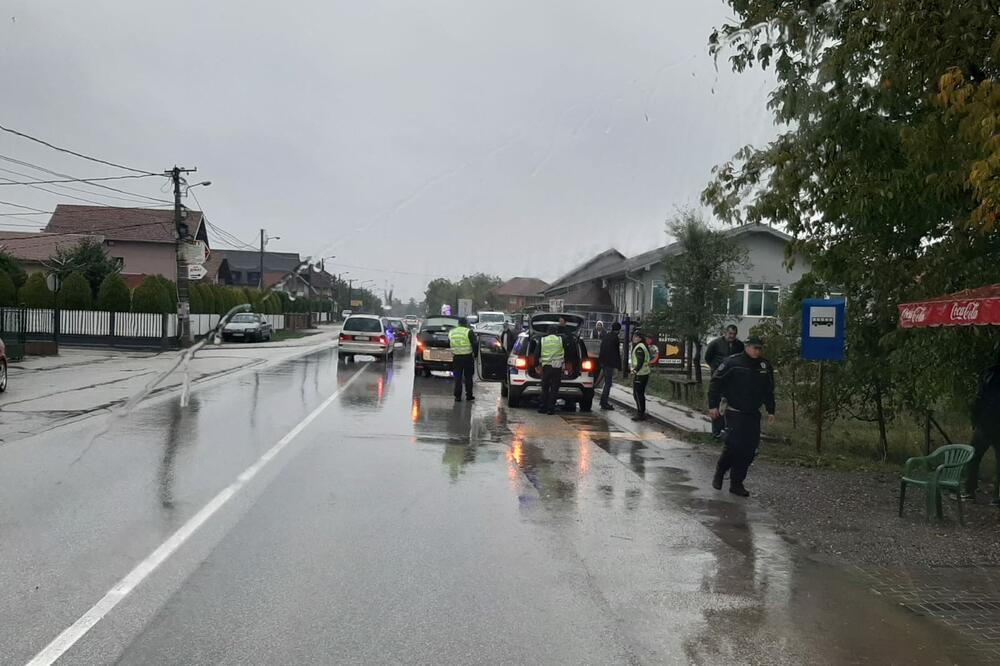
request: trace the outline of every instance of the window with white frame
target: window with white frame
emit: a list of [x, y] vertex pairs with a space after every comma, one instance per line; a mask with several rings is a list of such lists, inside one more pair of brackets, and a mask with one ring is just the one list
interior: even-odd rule
[[652, 280], [650, 297], [651, 301], [651, 309], [655, 311], [664, 309], [668, 305], [669, 299], [669, 290], [664, 280], [659, 279]]
[[727, 302], [727, 314], [734, 316], [772, 317], [777, 314], [777, 308], [780, 295], [780, 286], [756, 283], [735, 284]]

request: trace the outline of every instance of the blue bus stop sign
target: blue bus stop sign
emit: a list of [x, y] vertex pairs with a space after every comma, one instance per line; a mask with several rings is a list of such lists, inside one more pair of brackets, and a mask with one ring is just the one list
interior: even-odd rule
[[801, 358], [808, 360], [843, 360], [845, 356], [845, 299], [804, 299], [802, 303], [801, 348]]

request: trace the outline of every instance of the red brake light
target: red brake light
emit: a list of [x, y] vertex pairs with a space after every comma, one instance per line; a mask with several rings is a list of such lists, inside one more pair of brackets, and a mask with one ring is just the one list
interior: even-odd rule
[[528, 365], [527, 358], [518, 356], [520, 357], [516, 357], [514, 365], [518, 369], [526, 369]]
[[339, 336], [340, 340], [352, 340], [353, 336], [342, 333], [341, 332]]
[[386, 337], [384, 336], [380, 336], [379, 339], [379, 343], [382, 344], [386, 344]]
[[593, 367], [593, 362], [589, 359], [583, 360], [581, 366], [582, 370], [587, 372], [592, 371]]

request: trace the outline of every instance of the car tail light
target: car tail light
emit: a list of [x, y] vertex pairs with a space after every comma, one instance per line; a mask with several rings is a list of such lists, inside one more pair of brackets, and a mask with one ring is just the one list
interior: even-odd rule
[[518, 369], [526, 369], [528, 365], [527, 358], [518, 356], [520, 357], [516, 357], [514, 365]]
[[378, 340], [379, 343], [382, 344], [386, 344], [386, 337], [384, 336], [380, 336]]
[[340, 337], [339, 335], [340, 340], [345, 340], [350, 341], [348, 340], [353, 340], [353, 336], [342, 333], [340, 333]]
[[582, 361], [581, 368], [583, 372], [589, 372], [593, 370], [593, 363], [591, 359], [586, 359]]

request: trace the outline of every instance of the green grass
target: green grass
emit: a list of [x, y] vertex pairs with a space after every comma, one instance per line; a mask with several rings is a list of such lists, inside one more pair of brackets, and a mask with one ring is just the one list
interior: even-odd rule
[[[826, 467], [848, 469], [897, 469], [908, 457], [923, 455], [924, 437], [923, 422], [915, 416], [901, 412], [887, 424], [888, 459], [885, 465], [881, 462], [878, 447], [878, 427], [876, 423], [858, 420], [845, 414], [824, 425], [821, 451], [817, 453], [815, 445], [816, 429], [799, 404], [794, 422], [790, 401], [779, 400], [776, 406], [776, 423], [772, 426], [763, 423], [764, 433], [776, 439], [761, 447], [761, 457], [775, 461], [807, 467]], [[967, 443], [971, 436], [971, 427], [967, 416], [961, 413], [935, 413], [935, 417], [955, 443]], [[647, 394], [673, 400], [667, 373], [653, 372], [647, 387]], [[692, 386], [690, 399], [679, 401], [695, 410], [707, 411], [708, 376], [701, 386]], [[989, 454], [983, 462], [983, 478], [991, 478], [995, 466]], [[932, 428], [932, 449], [946, 443], [937, 430]], [[693, 442], [718, 445], [710, 436], [687, 436]]]

